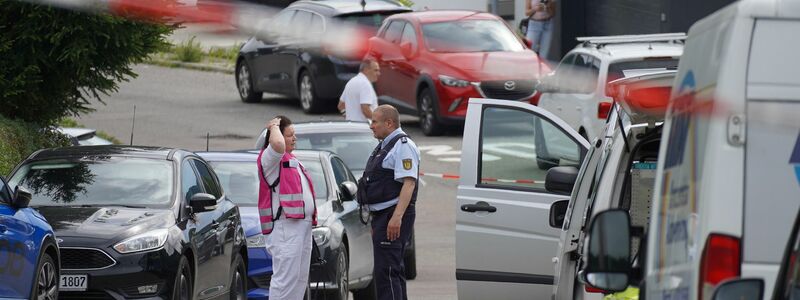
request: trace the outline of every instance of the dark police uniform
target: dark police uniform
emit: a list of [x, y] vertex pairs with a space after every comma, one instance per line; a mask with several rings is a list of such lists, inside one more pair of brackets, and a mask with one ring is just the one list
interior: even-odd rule
[[359, 187], [360, 197], [370, 209], [372, 217], [374, 264], [374, 279], [379, 299], [390, 299], [394, 300], [407, 299], [404, 259], [404, 252], [410, 240], [415, 218], [415, 205], [419, 183], [415, 188], [410, 202], [403, 216], [399, 238], [393, 241], [387, 240], [387, 232], [388, 224], [397, 205], [404, 178], [411, 177], [418, 180], [420, 154], [415, 144], [399, 127], [383, 140], [373, 152], [368, 161]]

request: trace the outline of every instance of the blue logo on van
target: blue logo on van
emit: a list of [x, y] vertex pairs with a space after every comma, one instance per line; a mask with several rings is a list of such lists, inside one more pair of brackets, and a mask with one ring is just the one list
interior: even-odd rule
[[800, 134], [799, 132], [797, 140], [792, 153], [789, 163], [794, 165], [795, 170], [795, 174], [798, 181], [800, 184]]

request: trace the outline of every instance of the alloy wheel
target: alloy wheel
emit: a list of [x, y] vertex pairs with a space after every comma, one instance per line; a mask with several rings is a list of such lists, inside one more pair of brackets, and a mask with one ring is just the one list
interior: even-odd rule
[[303, 109], [307, 111], [311, 108], [313, 100], [313, 93], [312, 95], [313, 85], [310, 76], [306, 74], [303, 74], [300, 84], [300, 98]]
[[190, 298], [190, 289], [187, 277], [185, 273], [186, 272], [181, 272], [180, 277], [180, 287], [179, 285], [180, 293], [180, 299], [183, 300], [189, 300]]
[[36, 298], [39, 300], [56, 300], [58, 288], [57, 287], [56, 273], [55, 268], [53, 263], [49, 261], [45, 261], [39, 271], [37, 286], [37, 293]]
[[239, 269], [240, 268], [237, 268], [234, 276], [235, 290], [237, 292], [236, 299], [239, 300], [245, 300], [246, 298], [246, 292], [244, 289], [244, 280], [242, 274]]
[[430, 129], [434, 127], [434, 122], [435, 112], [432, 103], [432, 99], [427, 93], [422, 96], [421, 111], [420, 109], [421, 117], [422, 127]]
[[347, 263], [345, 255], [348, 252], [343, 252], [339, 255], [338, 264], [338, 269], [339, 273], [340, 273], [338, 277], [339, 281], [338, 283], [339, 291], [340, 296], [339, 299], [346, 300], [349, 298], [348, 275], [348, 270]]
[[237, 82], [239, 91], [242, 98], [245, 99], [249, 97], [250, 85], [250, 80], [249, 82], [250, 75], [246, 65], [242, 63], [237, 74]]

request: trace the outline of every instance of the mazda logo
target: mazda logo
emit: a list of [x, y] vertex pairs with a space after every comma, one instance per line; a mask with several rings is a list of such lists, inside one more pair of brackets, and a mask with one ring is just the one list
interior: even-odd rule
[[506, 81], [504, 84], [504, 88], [509, 91], [511, 91], [515, 89], [515, 87], [516, 83], [513, 81]]

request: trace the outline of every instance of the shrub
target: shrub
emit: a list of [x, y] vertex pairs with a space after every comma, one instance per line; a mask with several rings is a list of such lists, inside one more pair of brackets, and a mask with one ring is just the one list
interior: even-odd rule
[[203, 59], [204, 54], [203, 50], [199, 42], [194, 42], [195, 38], [194, 36], [187, 41], [176, 46], [174, 51], [177, 60], [184, 62], [199, 62]]
[[70, 145], [70, 141], [63, 135], [54, 130], [48, 129], [43, 129], [35, 124], [17, 120], [11, 120], [0, 116], [0, 154], [0, 175], [7, 176], [13, 168], [15, 166], [36, 150], [43, 148], [50, 148]]

